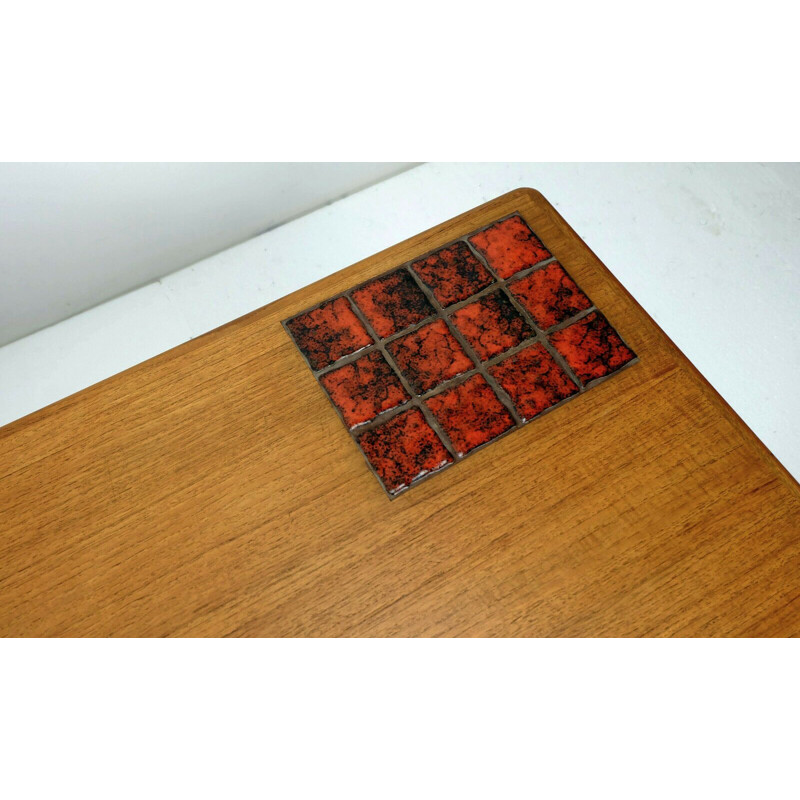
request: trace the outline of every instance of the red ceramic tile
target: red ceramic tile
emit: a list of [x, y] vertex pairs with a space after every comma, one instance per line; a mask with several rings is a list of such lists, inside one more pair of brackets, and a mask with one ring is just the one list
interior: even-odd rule
[[385, 423], [366, 432], [357, 439], [363, 452], [390, 494], [395, 495], [424, 476], [452, 462], [452, 458], [419, 409], [414, 408], [398, 414]]
[[505, 359], [501, 362], [489, 368], [489, 372], [503, 389], [507, 392], [523, 420], [528, 420], [560, 401], [576, 393], [578, 388], [541, 343], [536, 343]]
[[506, 408], [498, 399], [491, 387], [481, 375], [475, 375], [455, 387], [448, 389], [430, 398], [425, 402], [434, 414], [459, 454], [463, 455], [475, 448], [490, 441], [515, 425], [514, 420]]
[[394, 334], [434, 314], [434, 310], [427, 298], [407, 270], [401, 269], [379, 278], [352, 292], [352, 297], [378, 335], [385, 338]]
[[472, 252], [464, 242], [460, 241], [413, 264], [412, 268], [431, 290], [439, 303], [444, 307], [466, 299], [490, 285], [494, 279], [491, 274]]
[[484, 361], [495, 356], [536, 334], [519, 313], [506, 295], [501, 291], [497, 291], [463, 307], [452, 314], [451, 318], [456, 327], [464, 336], [480, 358]]
[[326, 302], [311, 311], [285, 322], [300, 350], [306, 356], [313, 370], [319, 370], [333, 363], [340, 358], [355, 352], [373, 343], [372, 339], [354, 312], [347, 298], [341, 297], [334, 300]]
[[432, 389], [439, 384], [462, 373], [473, 369], [475, 365], [463, 350], [443, 319], [439, 319], [389, 343], [387, 349], [415, 391], [421, 394]]
[[593, 312], [577, 322], [548, 336], [552, 343], [581, 381], [586, 382], [611, 374], [636, 357], [624, 343], [600, 312]]
[[529, 312], [539, 327], [546, 329], [558, 324], [584, 310], [590, 308], [592, 304], [558, 262], [552, 263], [531, 273], [508, 286], [509, 290]]
[[320, 381], [341, 413], [347, 425], [351, 428], [369, 421], [379, 414], [398, 406], [410, 398], [398, 377], [386, 361], [381, 352], [374, 351], [322, 376]]
[[519, 216], [513, 216], [503, 221], [496, 223], [483, 231], [470, 237], [469, 240], [486, 259], [489, 265], [502, 278], [507, 279], [516, 273], [551, 257], [550, 253]]

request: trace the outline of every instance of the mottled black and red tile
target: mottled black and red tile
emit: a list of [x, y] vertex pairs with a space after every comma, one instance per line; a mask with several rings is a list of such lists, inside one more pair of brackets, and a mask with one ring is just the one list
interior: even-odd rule
[[440, 384], [474, 368], [474, 362], [465, 352], [443, 319], [438, 319], [420, 327], [416, 330], [394, 340], [387, 345], [387, 350], [416, 393], [421, 394], [433, 389]]
[[482, 361], [488, 360], [534, 336], [535, 332], [519, 313], [505, 293], [500, 290], [482, 297], [452, 313], [451, 319], [456, 328], [460, 331]]
[[438, 302], [444, 307], [467, 299], [490, 285], [495, 280], [491, 274], [462, 240], [412, 264], [411, 268], [430, 289]]
[[583, 384], [610, 375], [635, 359], [635, 353], [627, 347], [621, 338], [600, 312], [595, 311], [576, 322], [549, 335], [549, 340]]
[[463, 456], [475, 448], [485, 444], [514, 427], [515, 423], [514, 419], [482, 375], [474, 375], [458, 385], [447, 389], [429, 398], [425, 402], [433, 413], [459, 455]]
[[352, 298], [379, 337], [386, 338], [433, 315], [435, 311], [429, 300], [406, 269], [399, 269], [383, 277], [378, 278], [355, 290], [351, 294]]
[[375, 350], [340, 367], [335, 368], [320, 377], [320, 382], [326, 390], [335, 406], [339, 409], [346, 424], [350, 429], [370, 421], [380, 414], [397, 407], [411, 399], [401, 382], [380, 351]]
[[365, 456], [390, 495], [396, 495], [428, 475], [439, 470], [453, 462], [453, 458], [419, 409], [413, 408], [399, 413], [384, 423], [370, 429], [358, 437], [358, 442]]
[[480, 232], [468, 237], [469, 241], [486, 260], [490, 267], [503, 279], [508, 279], [518, 272], [534, 266], [552, 257], [551, 254], [520, 216], [515, 215], [492, 225]]
[[314, 309], [286, 321], [286, 326], [291, 333], [297, 346], [305, 356], [313, 370], [320, 370], [345, 356], [356, 352], [372, 344], [373, 340], [355, 313], [346, 297], [340, 297], [331, 301], [325, 302]]
[[579, 389], [542, 344], [538, 342], [521, 350], [489, 368], [489, 372], [510, 397], [522, 421], [528, 421], [548, 408], [577, 393]]
[[538, 326], [543, 329], [548, 329], [591, 307], [591, 302], [558, 262], [553, 262], [509, 284], [508, 288], [518, 301], [531, 315]]

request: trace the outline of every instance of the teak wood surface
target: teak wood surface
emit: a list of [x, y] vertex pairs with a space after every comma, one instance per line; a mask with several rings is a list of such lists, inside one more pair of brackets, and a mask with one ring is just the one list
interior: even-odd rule
[[[800, 488], [539, 193], [521, 188], [0, 430], [0, 633], [7, 636], [466, 635], [474, 636], [791, 635], [800, 632]], [[518, 210], [636, 351], [639, 363], [390, 502], [279, 322], [300, 310], [514, 211]]]

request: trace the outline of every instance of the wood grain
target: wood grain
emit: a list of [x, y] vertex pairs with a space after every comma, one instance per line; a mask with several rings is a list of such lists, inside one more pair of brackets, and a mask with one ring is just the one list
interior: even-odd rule
[[[0, 430], [0, 633], [7, 636], [450, 635], [544, 636], [789, 635], [800, 633], [800, 488], [673, 345], [539, 193], [522, 188]], [[640, 356], [640, 363], [393, 501], [387, 499], [279, 322], [299, 310], [513, 211], [521, 213]]]

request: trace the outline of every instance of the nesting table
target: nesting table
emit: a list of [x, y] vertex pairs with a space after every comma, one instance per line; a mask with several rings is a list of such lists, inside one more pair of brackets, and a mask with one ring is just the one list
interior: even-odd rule
[[800, 634], [800, 488], [539, 192], [520, 188], [205, 335], [0, 429], [0, 634], [8, 636], [763, 636]]

